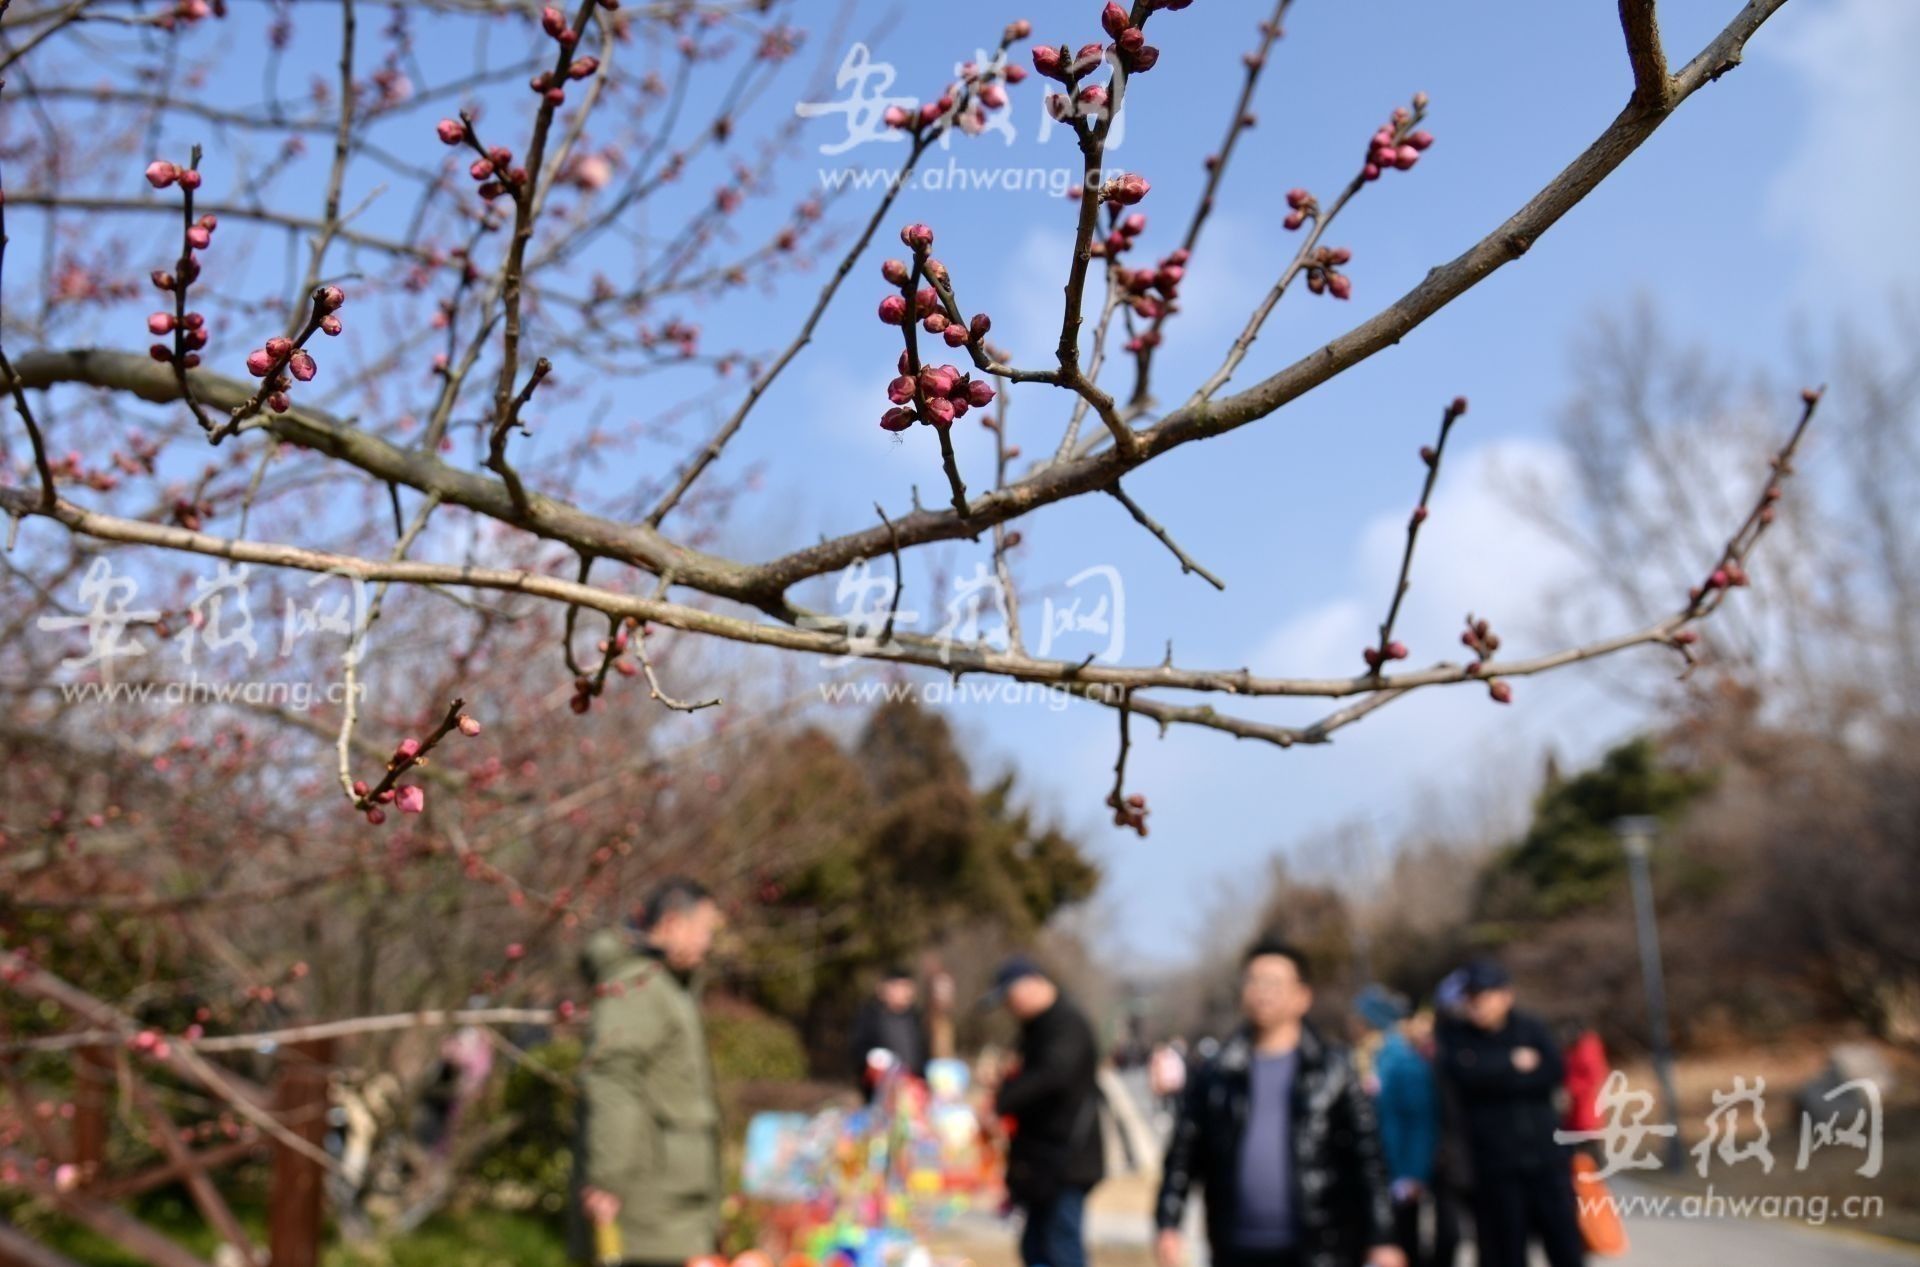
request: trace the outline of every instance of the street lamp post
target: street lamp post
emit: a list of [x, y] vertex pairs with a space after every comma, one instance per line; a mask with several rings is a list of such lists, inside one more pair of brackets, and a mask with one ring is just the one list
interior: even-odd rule
[[[1620, 838], [1627, 856], [1638, 943], [1656, 1075], [1660, 1083], [1668, 1120], [1677, 1126], [1679, 1118], [1662, 958], [1651, 884], [1649, 854], [1659, 823], [1651, 816], [1631, 816], [1617, 820], [1612, 828]], [[1684, 1164], [1682, 1142], [1678, 1130], [1668, 1137], [1666, 1169], [1677, 1172]]]

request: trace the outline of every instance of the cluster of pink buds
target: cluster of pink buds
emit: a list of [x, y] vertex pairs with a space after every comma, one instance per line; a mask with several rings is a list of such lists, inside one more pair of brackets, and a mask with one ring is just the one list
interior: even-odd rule
[[[1751, 582], [1749, 575], [1738, 561], [1730, 559], [1714, 569], [1707, 579], [1704, 587], [1698, 586], [1692, 588], [1689, 593], [1690, 605], [1698, 605], [1705, 595], [1714, 591], [1748, 586]], [[1769, 492], [1777, 494], [1777, 490], [1770, 489]]]
[[[147, 330], [156, 337], [179, 332], [178, 342], [184, 351], [179, 360], [185, 368], [194, 368], [202, 362], [198, 351], [206, 346], [208, 339], [203, 315], [196, 311], [187, 311], [177, 319], [174, 313], [162, 310], [151, 313], [147, 320]], [[170, 364], [175, 358], [175, 350], [162, 342], [150, 345], [150, 353], [154, 360]], [[154, 278], [157, 287], [165, 280], [164, 289], [173, 290], [172, 274], [156, 271]], [[202, 221], [211, 221], [213, 216], [205, 216]]]
[[[1005, 88], [1023, 82], [1028, 74], [1024, 67], [1008, 64], [999, 56], [985, 66], [971, 60], [961, 65], [958, 80], [947, 87], [937, 98], [922, 103], [916, 108], [893, 104], [886, 109], [882, 119], [887, 127], [917, 135], [948, 120], [967, 135], [978, 135], [988, 127], [988, 111], [1002, 109], [1010, 100]], [[1007, 45], [1030, 36], [1031, 23], [1020, 19], [1006, 27], [1003, 42]]]
[[337, 286], [327, 285], [315, 289], [308, 328], [298, 341], [282, 336], [274, 336], [248, 355], [246, 365], [250, 375], [265, 380], [267, 406], [278, 412], [285, 412], [292, 405], [287, 394], [295, 380], [306, 382], [312, 380], [317, 372], [316, 362], [303, 345], [316, 330], [336, 337], [344, 328], [336, 312], [345, 302], [344, 292]]
[[1318, 219], [1320, 208], [1317, 200], [1311, 192], [1303, 188], [1296, 187], [1287, 192], [1286, 201], [1290, 210], [1283, 222], [1284, 228], [1290, 231], [1300, 229], [1308, 218]]
[[1409, 170], [1415, 166], [1420, 156], [1434, 141], [1432, 134], [1416, 128], [1425, 115], [1428, 99], [1423, 91], [1412, 98], [1412, 108], [1396, 107], [1389, 118], [1370, 138], [1367, 161], [1363, 169], [1363, 177], [1369, 181], [1377, 180], [1386, 170]]
[[1131, 829], [1144, 839], [1148, 834], [1146, 819], [1149, 812], [1144, 794], [1134, 793], [1121, 798], [1112, 798], [1109, 802], [1114, 811], [1113, 822], [1115, 826]]
[[1330, 248], [1322, 246], [1316, 248], [1306, 265], [1306, 285], [1313, 294], [1331, 293], [1335, 298], [1342, 300], [1350, 299], [1352, 290], [1351, 278], [1339, 270], [1351, 260], [1351, 251], [1345, 247]]
[[1121, 66], [1130, 74], [1144, 73], [1156, 65], [1160, 55], [1158, 48], [1146, 44], [1143, 29], [1132, 24], [1127, 10], [1113, 0], [1109, 0], [1102, 12], [1101, 20], [1103, 28], [1114, 42], [1113, 51]]
[[145, 170], [145, 177], [154, 189], [165, 189], [177, 183], [184, 190], [198, 189], [203, 178], [195, 168], [183, 168], [163, 160], [154, 160]]
[[[1466, 627], [1461, 636], [1461, 643], [1474, 653], [1475, 659], [1468, 667], [1468, 672], [1475, 675], [1481, 674], [1501, 645], [1501, 640], [1484, 617], [1476, 619], [1470, 612], [1466, 618]], [[1490, 697], [1501, 704], [1511, 703], [1512, 689], [1506, 681], [1491, 678], [1488, 683]]]
[[503, 146], [493, 146], [475, 158], [468, 168], [469, 175], [478, 185], [477, 192], [482, 198], [491, 201], [512, 190], [523, 187], [528, 179], [526, 169], [513, 165], [513, 150]]
[[1110, 204], [1111, 222], [1108, 232], [1103, 239], [1094, 239], [1089, 246], [1090, 254], [1096, 257], [1117, 258], [1133, 246], [1148, 223], [1144, 213], [1136, 212], [1121, 216], [1118, 203]]
[[992, 384], [984, 380], [976, 380], [953, 365], [922, 366], [917, 375], [910, 374], [907, 354], [903, 351], [899, 364], [901, 373], [889, 383], [887, 396], [894, 405], [882, 417], [880, 427], [890, 431], [903, 431], [919, 420], [943, 429], [948, 427], [971, 408], [984, 407], [994, 400], [996, 393]]
[[164, 1036], [154, 1029], [144, 1029], [129, 1037], [127, 1044], [130, 1050], [137, 1054], [148, 1056], [157, 1060], [165, 1060], [171, 1055], [171, 1046]]
[[155, 24], [164, 30], [171, 31], [183, 25], [191, 25], [216, 15], [225, 16], [225, 3], [210, 3], [206, 0], [177, 0], [171, 10], [155, 17]]
[[1377, 674], [1385, 663], [1407, 659], [1410, 653], [1404, 643], [1396, 640], [1388, 643], [1384, 651], [1374, 646], [1368, 646], [1363, 651], [1363, 658], [1369, 670]]
[[[531, 90], [541, 95], [550, 106], [557, 107], [565, 102], [565, 83], [569, 80], [583, 80], [595, 74], [599, 67], [598, 58], [589, 55], [576, 58], [557, 74], [544, 71], [537, 74], [529, 81]], [[541, 28], [569, 55], [579, 42], [578, 32], [568, 25], [565, 15], [558, 9], [550, 6], [542, 9]]]

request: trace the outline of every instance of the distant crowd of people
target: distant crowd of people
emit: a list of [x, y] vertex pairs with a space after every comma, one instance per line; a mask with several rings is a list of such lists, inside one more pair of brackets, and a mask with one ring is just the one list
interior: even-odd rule
[[[1606, 1076], [1605, 1055], [1592, 1033], [1580, 1034], [1564, 1054], [1544, 1021], [1516, 1007], [1509, 974], [1495, 961], [1475, 961], [1440, 982], [1430, 1008], [1416, 1009], [1376, 986], [1355, 999], [1353, 1042], [1341, 1042], [1307, 1020], [1314, 1002], [1310, 965], [1303, 952], [1274, 936], [1250, 947], [1240, 968], [1241, 1025], [1222, 1042], [1159, 1044], [1146, 1059], [1149, 1084], [1169, 1123], [1154, 1216], [1159, 1267], [1186, 1264], [1188, 1203], [1198, 1194], [1211, 1263], [1225, 1267], [1451, 1267], [1469, 1226], [1479, 1267], [1523, 1267], [1534, 1242], [1552, 1267], [1580, 1267], [1587, 1255], [1574, 1190], [1572, 1157], [1556, 1132], [1593, 1129], [1595, 1095]], [[575, 1255], [582, 1262], [661, 1267], [712, 1254], [718, 1239], [722, 1183], [718, 1112], [693, 979], [722, 923], [719, 908], [700, 885], [676, 879], [652, 895], [631, 927], [596, 935], [586, 956], [596, 995], [583, 1070]], [[1093, 1025], [1040, 964], [1018, 956], [1000, 965], [987, 999], [1019, 1022], [1016, 1060], [993, 1088], [987, 1114], [1008, 1124], [1007, 1195], [1025, 1216], [1019, 1248], [1025, 1267], [1086, 1267], [1086, 1200], [1105, 1175], [1101, 1050]], [[853, 1079], [865, 1089], [887, 1072], [923, 1074], [932, 1049], [911, 973], [889, 971], [857, 1017], [850, 1036]]]

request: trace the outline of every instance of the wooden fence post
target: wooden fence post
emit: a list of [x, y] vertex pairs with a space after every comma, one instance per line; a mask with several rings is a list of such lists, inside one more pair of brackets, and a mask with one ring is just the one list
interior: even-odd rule
[[108, 1123], [107, 1108], [114, 1077], [114, 1052], [108, 1047], [96, 1045], [78, 1048], [74, 1055], [75, 1090], [72, 1134], [73, 1162], [78, 1166], [82, 1182], [90, 1182], [99, 1177], [105, 1164]]
[[[277, 1141], [273, 1150], [273, 1165], [269, 1207], [269, 1243], [271, 1267], [318, 1267], [323, 1220], [323, 1172], [318, 1162]], [[316, 1146], [323, 1142], [329, 1105], [328, 1087], [332, 1048], [332, 1039], [320, 1038], [286, 1045], [279, 1053], [274, 1101], [276, 1116], [294, 1135]]]

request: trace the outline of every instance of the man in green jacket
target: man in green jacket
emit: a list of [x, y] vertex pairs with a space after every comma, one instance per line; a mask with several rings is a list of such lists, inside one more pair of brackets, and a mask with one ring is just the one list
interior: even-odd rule
[[586, 946], [585, 968], [595, 994], [581, 1072], [580, 1139], [575, 1161], [579, 1212], [573, 1249], [577, 1261], [628, 1265], [681, 1264], [716, 1250], [722, 1194], [718, 1113], [708, 1048], [693, 982], [724, 920], [710, 893], [695, 881], [673, 878], [651, 893], [632, 928], [598, 932]]

